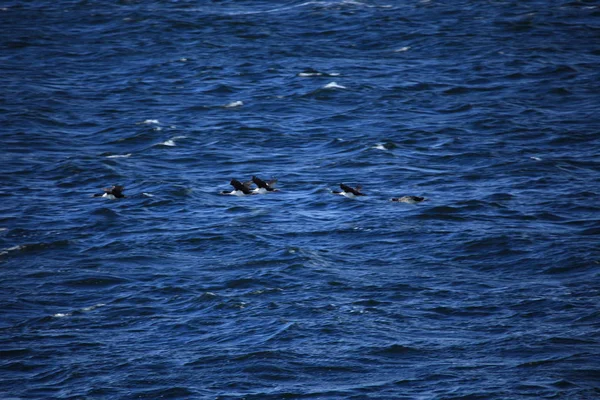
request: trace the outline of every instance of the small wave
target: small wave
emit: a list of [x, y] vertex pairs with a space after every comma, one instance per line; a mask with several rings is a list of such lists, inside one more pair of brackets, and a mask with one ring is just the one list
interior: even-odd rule
[[459, 221], [464, 221], [468, 219], [460, 215], [461, 209], [449, 206], [436, 206], [425, 210], [420, 214], [414, 217], [421, 220], [436, 220]]
[[317, 72], [302, 72], [297, 74], [299, 75], [297, 76], [302, 77], [310, 77], [319, 76], [323, 76], [323, 73]]
[[448, 114], [459, 113], [469, 111], [474, 107], [470, 104], [463, 104], [456, 106], [452, 106], [448, 108], [442, 109], [439, 110], [440, 113]]
[[119, 214], [110, 208], [102, 207], [92, 212], [92, 215], [104, 216], [105, 217], [114, 218], [118, 217]]
[[22, 246], [19, 245], [15, 246], [5, 249], [4, 250], [0, 252], [0, 256], [8, 254], [11, 252], [17, 251], [22, 249], [24, 247]]
[[323, 85], [323, 89], [347, 89], [347, 87], [340, 85], [335, 82], [331, 82], [324, 86]]
[[534, 360], [522, 363], [516, 366], [521, 368], [536, 367], [549, 364], [554, 364], [568, 359], [570, 357], [555, 357], [553, 358], [549, 358], [537, 360]]
[[89, 287], [95, 288], [100, 287], [112, 286], [128, 282], [128, 280], [124, 278], [113, 276], [89, 276], [66, 281], [65, 280], [64, 284], [71, 287], [78, 287], [82, 288]]
[[234, 93], [237, 91], [234, 87], [224, 84], [216, 84], [209, 87], [202, 91], [202, 93], [209, 94], [229, 94]]
[[0, 252], [0, 256], [2, 256], [14, 252], [33, 252], [41, 250], [49, 249], [68, 246], [71, 243], [67, 240], [59, 240], [52, 242], [46, 242], [34, 243], [30, 244], [18, 245], [5, 249]]
[[160, 123], [161, 122], [157, 119], [148, 119], [141, 122], [137, 124], [155, 125]]
[[81, 308], [75, 311], [71, 312], [56, 313], [51, 316], [54, 318], [62, 318], [69, 317], [75, 314], [85, 312], [89, 312], [101, 307], [107, 305], [103, 303], [99, 303], [94, 305], [86, 307]]
[[329, 77], [334, 77], [342, 75], [339, 73], [329, 73], [323, 72], [313, 69], [308, 69], [297, 74], [298, 77], [322, 77], [320, 76]]
[[373, 349], [372, 353], [374, 354], [387, 356], [391, 356], [412, 353], [417, 353], [421, 351], [417, 348], [412, 347], [399, 344], [391, 344], [393, 345], [386, 346], [382, 348]]
[[165, 146], [172, 147], [176, 146], [176, 140], [181, 139], [187, 138], [187, 136], [176, 136], [163, 142], [157, 144], [157, 146]]
[[224, 108], [235, 108], [240, 107], [244, 105], [243, 101], [234, 101], [225, 105]]
[[379, 150], [388, 151], [393, 149], [397, 147], [394, 143], [390, 142], [387, 142], [383, 143], [378, 143], [371, 148], [373, 148]]
[[282, 13], [292, 11], [297, 8], [312, 7], [325, 10], [330, 9], [335, 9], [345, 7], [383, 8], [391, 8], [391, 5], [371, 5], [354, 0], [339, 0], [337, 1], [309, 1], [294, 5], [278, 7], [276, 8], [269, 8], [262, 10], [242, 10], [225, 12], [224, 15], [234, 16], [239, 15], [271, 14], [276, 13]]
[[190, 388], [184, 387], [175, 386], [173, 387], [154, 389], [149, 389], [145, 390], [135, 389], [134, 396], [137, 398], [161, 398], [165, 399], [184, 398], [197, 398], [199, 393]]
[[133, 154], [129, 153], [126, 153], [128, 154], [120, 155], [109, 155], [105, 157], [107, 158], [127, 158], [131, 156]]
[[105, 306], [107, 304], [101, 303], [99, 303], [94, 305], [82, 308], [81, 311], [85, 312], [92, 311], [98, 308]]

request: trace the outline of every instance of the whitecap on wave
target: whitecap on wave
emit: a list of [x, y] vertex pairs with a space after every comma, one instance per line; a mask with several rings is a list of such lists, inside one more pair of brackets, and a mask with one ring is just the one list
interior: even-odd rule
[[181, 139], [187, 138], [187, 136], [176, 136], [163, 142], [156, 144], [159, 145], [172, 147], [176, 146], [176, 140]]
[[348, 89], [344, 86], [340, 85], [335, 82], [331, 82], [324, 86], [323, 85], [323, 89]]
[[5, 250], [0, 251], [0, 256], [5, 255], [11, 252], [20, 250], [24, 247], [22, 246], [19, 245], [8, 248], [4, 249]]
[[241, 101], [234, 101], [229, 103], [224, 106], [226, 108], [234, 108], [243, 106], [245, 104]]
[[[103, 303], [99, 303], [91, 306], [85, 307], [84, 307], [76, 311], [77, 312], [87, 312], [92, 311], [100, 307], [105, 306], [105, 304]], [[61, 318], [68, 317], [73, 315], [73, 312], [68, 312], [64, 313], [57, 313], [52, 316], [55, 318]]]
[[393, 142], [386, 142], [382, 143], [376, 143], [372, 148], [379, 150], [381, 150], [388, 151], [393, 149], [397, 147], [396, 146]]
[[138, 123], [141, 124], [151, 125], [153, 124], [155, 125], [160, 123], [160, 121], [156, 119], [147, 119], [142, 122]]
[[120, 155], [109, 155], [105, 157], [107, 158], [127, 158], [131, 156], [133, 154], [129, 153], [126, 153], [128, 154]]
[[321, 72], [317, 70], [310, 69], [304, 71], [297, 74], [298, 77], [321, 77], [319, 76], [333, 77], [340, 76], [340, 73], [329, 73]]

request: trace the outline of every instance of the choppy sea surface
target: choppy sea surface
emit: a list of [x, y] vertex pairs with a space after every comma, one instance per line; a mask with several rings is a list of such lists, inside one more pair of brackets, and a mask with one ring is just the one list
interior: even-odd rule
[[[0, 395], [1, 399], [592, 399], [600, 397], [600, 7], [596, 1], [441, 1], [437, 0], [205, 1], [31, 1], [5, 1], [0, 8], [0, 180]], [[278, 178], [279, 192], [243, 197], [219, 195], [233, 178], [246, 182], [253, 175]], [[351, 199], [331, 194], [342, 183], [361, 186], [367, 196]], [[117, 183], [125, 186], [126, 199], [111, 200], [91, 196]], [[428, 199], [418, 204], [391, 202], [392, 196], [419, 195]]]

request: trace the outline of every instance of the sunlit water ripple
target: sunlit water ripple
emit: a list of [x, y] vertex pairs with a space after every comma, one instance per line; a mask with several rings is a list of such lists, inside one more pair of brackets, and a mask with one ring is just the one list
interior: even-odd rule
[[[593, 1], [284, 1], [66, 1], [36, 2], [7, 1], [0, 10], [1, 129], [0, 248], [0, 397], [10, 399], [130, 399], [134, 398], [291, 399], [496, 399], [543, 398], [593, 399], [600, 395], [600, 346], [599, 155], [600, 7]], [[233, 178], [246, 181], [253, 175], [278, 178], [279, 192], [243, 197], [219, 195]], [[91, 196], [114, 184], [125, 185], [126, 198], [112, 201]], [[367, 196], [351, 199], [331, 194], [342, 183], [361, 186]], [[428, 198], [414, 205], [389, 200], [406, 194]]]

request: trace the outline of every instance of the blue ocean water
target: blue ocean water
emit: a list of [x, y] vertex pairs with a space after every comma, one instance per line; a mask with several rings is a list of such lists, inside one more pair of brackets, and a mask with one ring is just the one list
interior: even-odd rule
[[[600, 86], [600, 5], [595, 1], [441, 1], [437, 0], [197, 1], [185, 0], [51, 1], [5, 1], [0, 9], [0, 139], [0, 311], [0, 398], [9, 399], [589, 399], [600, 397]], [[253, 175], [278, 178], [279, 192], [245, 197], [219, 195], [233, 178], [246, 181]], [[365, 196], [353, 200], [331, 194], [342, 183], [361, 186]], [[111, 200], [91, 196], [117, 183], [125, 186], [126, 199]], [[424, 196], [428, 200], [414, 205], [389, 200], [404, 195]]]

